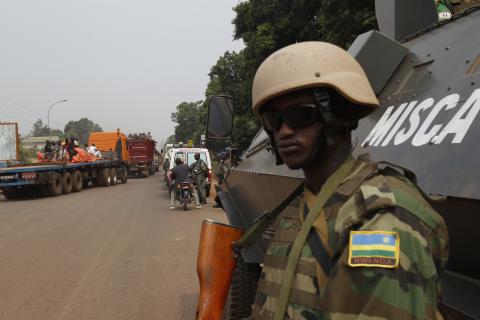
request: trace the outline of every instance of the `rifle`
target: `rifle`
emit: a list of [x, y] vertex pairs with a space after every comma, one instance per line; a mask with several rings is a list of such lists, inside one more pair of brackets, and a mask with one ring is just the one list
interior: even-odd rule
[[241, 251], [250, 248], [261, 236], [283, 210], [288, 205], [303, 191], [303, 182], [285, 199], [271, 211], [267, 211], [257, 218], [252, 226], [245, 232], [239, 227], [228, 225], [210, 220], [204, 220], [202, 225], [197, 263], [197, 269], [200, 285], [200, 292], [197, 310], [197, 320], [221, 320], [236, 264], [236, 258]]
[[197, 273], [199, 278], [200, 288], [200, 292], [197, 310], [197, 320], [212, 320], [221, 319], [224, 307], [228, 294], [232, 277], [236, 263], [232, 249], [232, 243], [238, 240], [243, 233], [241, 228], [236, 227], [207, 219], [203, 221], [201, 230], [200, 241], [197, 263]]

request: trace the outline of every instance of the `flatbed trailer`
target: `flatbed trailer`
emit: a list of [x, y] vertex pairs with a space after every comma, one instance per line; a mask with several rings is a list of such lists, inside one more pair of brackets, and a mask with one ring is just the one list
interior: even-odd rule
[[3, 192], [4, 197], [8, 199], [41, 196], [57, 196], [74, 192], [79, 192], [90, 185], [105, 187], [114, 185], [118, 182], [126, 183], [128, 179], [127, 170], [124, 162], [114, 159], [104, 159], [91, 162], [73, 163], [41, 163], [29, 165], [16, 165], [0, 168], [0, 188]]

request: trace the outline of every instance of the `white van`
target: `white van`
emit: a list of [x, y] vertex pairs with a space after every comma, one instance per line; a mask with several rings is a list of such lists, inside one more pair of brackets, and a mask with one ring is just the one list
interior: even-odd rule
[[212, 168], [209, 151], [205, 148], [183, 148], [173, 148], [169, 150], [170, 160], [170, 171], [175, 165], [175, 160], [180, 157], [184, 163], [190, 166], [190, 165], [196, 161], [194, 157], [195, 153], [199, 153], [201, 158], [207, 165], [209, 171], [207, 179], [205, 181], [206, 196], [209, 197], [210, 192], [210, 188], [212, 181], [213, 176], [212, 175]]

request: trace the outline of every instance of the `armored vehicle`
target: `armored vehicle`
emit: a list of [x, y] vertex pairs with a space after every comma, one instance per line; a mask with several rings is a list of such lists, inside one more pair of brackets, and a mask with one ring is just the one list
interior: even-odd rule
[[[379, 29], [358, 36], [348, 50], [364, 68], [381, 103], [381, 108], [360, 123], [353, 135], [356, 154], [369, 153], [373, 160], [385, 160], [410, 169], [417, 174], [418, 183], [426, 193], [437, 200], [432, 203], [447, 221], [450, 237], [450, 256], [448, 269], [442, 277], [442, 311], [448, 319], [480, 319], [480, 259], [476, 254], [480, 240], [479, 224], [480, 204], [480, 149], [477, 144], [480, 134], [480, 9], [480, 1], [451, 1], [454, 15], [441, 22], [433, 0], [376, 0], [376, 12]], [[275, 165], [275, 158], [266, 132], [260, 131], [244, 153], [238, 166], [230, 171], [219, 194], [221, 202], [231, 224], [248, 228], [264, 210], [271, 210], [302, 182], [302, 172]], [[231, 288], [230, 303], [227, 307], [226, 317], [232, 319], [242, 318], [233, 314], [248, 313], [248, 304], [252, 301], [256, 278], [269, 240], [263, 239], [241, 256]], [[211, 100], [208, 130], [210, 138], [226, 136], [233, 106], [224, 95]], [[224, 127], [210, 128], [221, 119]]]

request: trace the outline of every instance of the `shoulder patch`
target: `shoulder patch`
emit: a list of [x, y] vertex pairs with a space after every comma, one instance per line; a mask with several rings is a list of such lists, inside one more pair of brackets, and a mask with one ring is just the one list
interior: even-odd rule
[[395, 268], [399, 265], [400, 245], [400, 239], [397, 232], [387, 231], [350, 231], [348, 265], [352, 267], [370, 267], [391, 268]]

